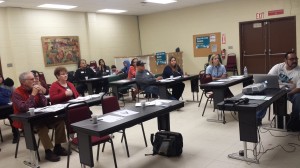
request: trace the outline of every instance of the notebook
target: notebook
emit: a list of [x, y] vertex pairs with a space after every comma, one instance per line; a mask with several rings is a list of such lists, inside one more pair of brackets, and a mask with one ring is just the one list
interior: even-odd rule
[[267, 88], [279, 88], [279, 82], [278, 77], [277, 75], [261, 74], [255, 74], [253, 75], [254, 83], [266, 83]]

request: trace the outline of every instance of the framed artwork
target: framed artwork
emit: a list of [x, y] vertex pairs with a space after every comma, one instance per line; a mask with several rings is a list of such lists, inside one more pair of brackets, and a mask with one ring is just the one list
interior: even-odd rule
[[79, 38], [78, 36], [43, 36], [45, 37], [41, 37], [43, 51], [44, 63], [46, 67], [53, 66], [69, 64], [77, 64], [81, 57], [80, 53]]

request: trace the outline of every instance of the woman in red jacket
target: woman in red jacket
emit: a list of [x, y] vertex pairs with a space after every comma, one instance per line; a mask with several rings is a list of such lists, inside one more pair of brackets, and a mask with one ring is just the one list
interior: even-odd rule
[[64, 67], [57, 67], [54, 71], [54, 75], [56, 76], [57, 80], [56, 82], [52, 83], [49, 92], [51, 104], [55, 104], [67, 102], [68, 100], [76, 98], [80, 95], [79, 94], [73, 84], [67, 81], [68, 77], [67, 69]]

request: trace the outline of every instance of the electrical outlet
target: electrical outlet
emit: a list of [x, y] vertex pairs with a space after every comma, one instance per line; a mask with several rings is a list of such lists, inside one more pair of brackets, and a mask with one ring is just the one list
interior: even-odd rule
[[233, 49], [233, 46], [228, 46], [228, 49]]
[[13, 64], [12, 63], [8, 63], [7, 66], [8, 67], [13, 67]]

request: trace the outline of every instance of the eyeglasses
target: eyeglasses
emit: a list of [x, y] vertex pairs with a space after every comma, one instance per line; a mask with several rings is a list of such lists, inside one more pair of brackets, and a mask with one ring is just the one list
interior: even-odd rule
[[298, 60], [297, 56], [296, 58], [290, 58], [287, 60], [294, 61], [298, 61]]
[[24, 80], [29, 80], [33, 81], [35, 79], [33, 78], [29, 78], [31, 79], [26, 79]]

